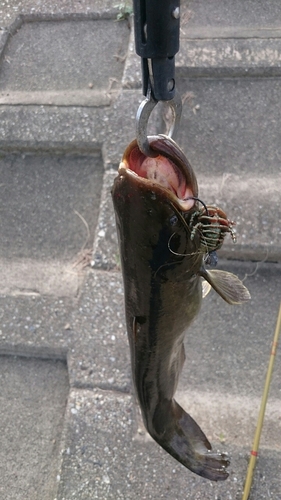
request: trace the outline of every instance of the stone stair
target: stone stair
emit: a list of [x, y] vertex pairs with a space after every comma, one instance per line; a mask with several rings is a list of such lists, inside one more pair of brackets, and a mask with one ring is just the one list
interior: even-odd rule
[[[229, 307], [213, 291], [204, 299], [201, 312], [186, 336], [186, 359], [176, 398], [201, 426], [214, 446], [228, 452], [231, 457], [230, 477], [226, 482], [215, 484], [191, 474], [155, 444], [145, 432], [131, 386], [129, 351], [124, 318], [122, 283], [110, 189], [125, 146], [134, 136], [136, 108], [142, 100], [140, 62], [134, 51], [133, 32], [128, 21], [116, 22], [119, 7], [110, 1], [56, 2], [49, 0], [36, 4], [29, 0], [14, 0], [0, 5], [0, 319], [0, 378], [2, 385], [0, 412], [0, 496], [2, 500], [139, 499], [241, 500], [281, 294], [280, 195], [281, 186], [279, 125], [280, 119], [281, 30], [279, 1], [272, 0], [265, 6], [255, 0], [231, 2], [216, 0], [209, 5], [202, 1], [182, 1], [181, 48], [177, 58], [177, 85], [185, 103], [178, 140], [191, 162], [198, 177], [201, 198], [208, 204], [219, 204], [237, 224], [237, 245], [228, 240], [220, 252], [219, 266], [238, 275], [250, 289], [252, 300], [243, 306]], [[281, 499], [280, 384], [280, 355], [278, 351], [250, 500]], [[150, 118], [149, 131], [163, 132], [171, 120], [165, 107], [158, 105]]]

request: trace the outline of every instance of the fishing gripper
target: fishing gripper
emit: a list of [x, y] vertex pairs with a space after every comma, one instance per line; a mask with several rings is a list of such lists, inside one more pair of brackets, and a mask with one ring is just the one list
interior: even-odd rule
[[147, 156], [156, 156], [156, 153], [150, 148], [147, 136], [147, 124], [152, 111], [159, 101], [167, 102], [172, 111], [173, 117], [173, 122], [168, 133], [169, 137], [174, 137], [179, 126], [182, 108], [182, 103], [181, 98], [176, 89], [175, 80], [175, 55], [179, 49], [180, 5], [180, 0], [162, 0], [160, 6], [158, 0], [133, 0], [134, 10], [135, 41], [136, 49], [136, 53], [141, 57], [142, 65], [142, 87], [143, 93], [146, 97], [138, 109], [136, 119], [136, 135], [138, 144], [141, 151]]

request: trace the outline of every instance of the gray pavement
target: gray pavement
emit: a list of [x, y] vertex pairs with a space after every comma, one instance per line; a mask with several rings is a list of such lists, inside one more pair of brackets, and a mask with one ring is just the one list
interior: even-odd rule
[[[204, 300], [200, 314], [186, 336], [186, 359], [176, 398], [199, 423], [215, 448], [226, 450], [231, 456], [230, 476], [226, 482], [215, 484], [193, 475], [158, 447], [145, 432], [131, 386], [129, 351], [124, 318], [122, 282], [110, 190], [123, 149], [134, 136], [135, 115], [141, 96], [140, 61], [134, 52], [133, 35], [130, 21], [115, 22], [119, 8], [111, 1], [67, 1], [2, 0], [0, 8], [0, 342], [0, 500], [141, 499], [241, 500], [281, 293], [280, 170], [280, 81], [281, 37], [279, 1], [272, 0], [265, 6], [256, 0], [234, 2], [216, 0], [207, 5], [201, 1], [182, 1], [181, 48], [177, 58], [177, 83], [185, 105], [178, 139], [197, 173], [201, 197], [209, 204], [217, 203], [237, 222], [237, 245], [228, 240], [220, 252], [219, 267], [238, 274], [251, 291], [252, 300], [241, 307], [229, 307], [212, 291]], [[261, 447], [250, 500], [281, 499], [281, 428], [280, 355], [278, 351], [261, 440]], [[149, 122], [151, 132], [163, 132], [171, 120], [166, 109], [158, 105]]]

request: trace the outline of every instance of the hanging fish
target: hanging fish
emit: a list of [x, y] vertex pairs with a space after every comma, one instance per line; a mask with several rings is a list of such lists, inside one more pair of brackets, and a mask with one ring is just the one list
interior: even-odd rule
[[217, 270], [206, 270], [206, 263], [216, 263], [216, 250], [220, 248], [227, 233], [233, 235], [233, 225], [220, 208], [207, 206], [198, 200], [198, 189], [195, 174], [184, 154], [175, 142], [167, 136], [149, 136], [149, 146], [157, 153], [157, 157], [145, 157], [134, 140], [125, 150], [112, 191], [120, 250], [125, 293], [126, 322], [130, 346], [133, 381], [146, 429], [156, 442], [184, 466], [199, 475], [214, 481], [227, 479], [228, 475], [226, 468], [229, 464], [227, 455], [213, 451], [208, 439], [197, 424], [173, 398], [185, 357], [183, 341], [186, 331], [199, 311], [202, 298], [202, 278], [208, 282], [224, 300], [231, 304], [242, 303], [250, 298], [248, 290], [236, 276], [228, 272]]

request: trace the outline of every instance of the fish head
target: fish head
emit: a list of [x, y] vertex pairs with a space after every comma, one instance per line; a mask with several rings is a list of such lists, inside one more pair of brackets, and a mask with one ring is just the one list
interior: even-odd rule
[[157, 273], [157, 277], [176, 281], [183, 280], [197, 273], [201, 265], [203, 253], [200, 247], [200, 232], [196, 233], [192, 240], [191, 235], [192, 227], [189, 222], [198, 210], [198, 187], [195, 173], [181, 149], [171, 138], [161, 135], [148, 137], [150, 147], [158, 154], [153, 158], [145, 156], [141, 151], [136, 140], [132, 141], [126, 149], [118, 170], [118, 175], [114, 182], [112, 193], [118, 235], [122, 258], [126, 263], [122, 266], [127, 268], [130, 260], [132, 273], [136, 266], [143, 265], [145, 270], [147, 263], [152, 271]]

